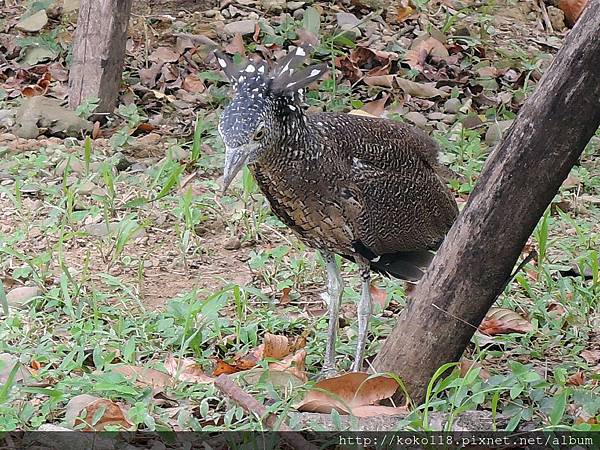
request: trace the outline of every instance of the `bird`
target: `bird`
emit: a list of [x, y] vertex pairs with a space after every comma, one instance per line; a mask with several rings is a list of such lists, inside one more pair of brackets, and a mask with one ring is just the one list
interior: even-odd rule
[[328, 70], [327, 63], [304, 65], [312, 48], [298, 45], [270, 68], [264, 60], [236, 63], [220, 50], [215, 51], [216, 61], [233, 86], [234, 96], [219, 116], [218, 131], [225, 147], [223, 189], [225, 193], [238, 172], [247, 166], [270, 205], [272, 212], [306, 244], [320, 252], [327, 271], [328, 315], [327, 340], [321, 374], [337, 374], [335, 349], [344, 284], [335, 254], [357, 264], [361, 280], [361, 296], [357, 307], [358, 331], [355, 355], [351, 371], [362, 371], [371, 309], [371, 271], [414, 283], [421, 278], [458, 214], [457, 204], [447, 185], [445, 167], [438, 160], [439, 147], [433, 139], [419, 129], [398, 121], [340, 113], [323, 112], [310, 114], [306, 112], [305, 91], [314, 82], [318, 81]]

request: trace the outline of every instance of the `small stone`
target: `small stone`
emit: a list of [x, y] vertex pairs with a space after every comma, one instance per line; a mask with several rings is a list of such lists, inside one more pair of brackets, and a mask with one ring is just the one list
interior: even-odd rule
[[430, 120], [439, 121], [443, 120], [446, 115], [446, 114], [439, 112], [432, 112], [427, 115], [427, 118]]
[[462, 105], [459, 99], [457, 98], [451, 98], [446, 101], [444, 105], [444, 109], [447, 113], [452, 114], [457, 114], [459, 111]]
[[83, 227], [83, 230], [90, 235], [96, 237], [102, 237], [106, 236], [110, 234], [116, 230], [118, 226], [116, 223], [110, 223], [108, 224], [103, 222], [101, 223], [95, 223], [89, 224]]
[[40, 31], [48, 22], [48, 17], [45, 10], [43, 9], [19, 21], [15, 26], [18, 30], [31, 33]]
[[211, 18], [216, 16], [217, 12], [215, 9], [211, 9], [204, 11], [204, 16], [208, 18]]
[[298, 9], [294, 11], [293, 11], [292, 15], [295, 20], [302, 20], [304, 16], [304, 10], [302, 9]]
[[422, 114], [418, 112], [413, 111], [408, 113], [404, 116], [405, 119], [417, 126], [421, 128], [426, 126], [428, 121], [426, 117]]
[[40, 296], [42, 292], [40, 288], [36, 287], [20, 287], [13, 289], [6, 294], [6, 298], [9, 305], [14, 307], [19, 308], [23, 307], [26, 303], [36, 297]]
[[176, 21], [172, 24], [172, 28], [175, 30], [182, 30], [186, 28], [187, 27], [187, 23], [183, 21], [178, 21], [180, 20]]
[[306, 4], [302, 1], [289, 1], [291, 2], [287, 2], [287, 9], [290, 11], [295, 11], [299, 9]]
[[241, 247], [241, 243], [239, 238], [237, 237], [233, 237], [225, 242], [224, 247], [227, 250], [236, 250], [240, 248]]
[[116, 160], [115, 167], [117, 171], [121, 172], [126, 170], [133, 164], [123, 153], [119, 152], [114, 155]]
[[354, 34], [355, 37], [361, 37], [361, 32], [357, 25], [361, 22], [354, 14], [350, 13], [342, 12], [336, 13], [336, 20], [338, 25], [341, 29], [350, 33]]
[[260, 0], [260, 3], [263, 10], [271, 12], [279, 12], [283, 10], [286, 6], [286, 0]]
[[507, 120], [505, 121], [501, 121], [492, 123], [489, 127], [486, 133], [484, 140], [488, 146], [492, 146], [499, 142], [502, 138], [504, 132], [509, 128], [513, 121], [511, 120]]
[[253, 34], [257, 23], [257, 20], [247, 19], [246, 20], [242, 20], [234, 22], [229, 23], [224, 26], [224, 30], [227, 34], [232, 35], [239, 33], [243, 35], [248, 34]]
[[548, 6], [547, 9], [548, 15], [552, 26], [555, 31], [561, 31], [566, 28], [565, 19], [565, 13], [560, 9], [554, 6]]
[[0, 142], [11, 142], [15, 140], [16, 140], [17, 137], [13, 134], [9, 133], [2, 133], [4, 134], [0, 134]]

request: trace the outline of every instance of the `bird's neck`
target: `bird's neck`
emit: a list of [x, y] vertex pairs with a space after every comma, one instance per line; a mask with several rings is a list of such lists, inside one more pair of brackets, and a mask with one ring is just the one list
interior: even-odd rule
[[309, 127], [308, 118], [302, 108], [298, 105], [289, 105], [279, 116], [279, 120], [276, 126], [279, 131], [276, 138], [272, 140], [263, 156], [261, 165], [269, 166], [273, 162], [311, 159], [310, 151], [315, 147], [311, 145], [311, 131]]

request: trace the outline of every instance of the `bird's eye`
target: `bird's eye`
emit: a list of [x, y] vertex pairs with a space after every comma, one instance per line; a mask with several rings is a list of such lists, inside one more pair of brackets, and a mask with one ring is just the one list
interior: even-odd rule
[[264, 125], [261, 124], [256, 130], [253, 135], [253, 139], [257, 141], [262, 139], [263, 138], [265, 133], [265, 129]]

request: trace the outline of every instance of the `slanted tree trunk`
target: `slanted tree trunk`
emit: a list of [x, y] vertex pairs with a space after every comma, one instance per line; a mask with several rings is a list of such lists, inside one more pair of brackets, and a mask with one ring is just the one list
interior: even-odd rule
[[116, 104], [123, 68], [127, 35], [127, 29], [133, 0], [81, 0], [73, 52], [73, 61], [71, 66], [69, 84], [69, 103], [71, 108], [75, 108], [88, 98], [96, 97], [101, 100], [96, 112], [101, 113], [112, 112]]
[[491, 153], [472, 194], [435, 258], [430, 269], [416, 289], [412, 299], [374, 361], [375, 370], [396, 372], [403, 379], [412, 398], [418, 403], [424, 399], [428, 382], [437, 369], [447, 362], [458, 361], [485, 315], [500, 294], [524, 245], [563, 181], [600, 124], [600, 0], [590, 0], [586, 10], [567, 38], [564, 45], [539, 83], [534, 93], [525, 103], [503, 142]]

